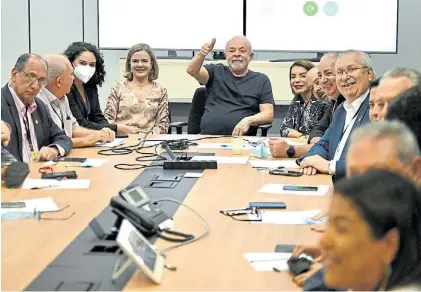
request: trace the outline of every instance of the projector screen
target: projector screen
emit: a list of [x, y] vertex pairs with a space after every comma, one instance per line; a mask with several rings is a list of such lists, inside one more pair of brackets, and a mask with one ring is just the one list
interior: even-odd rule
[[276, 51], [295, 51], [316, 52], [343, 51], [349, 49], [356, 49], [368, 52], [397, 52], [397, 26], [398, 0], [314, 0], [310, 1], [304, 0], [246, 0], [246, 34], [253, 46], [253, 50]]
[[200, 49], [202, 45], [216, 38], [215, 50], [222, 50], [229, 39], [237, 35], [243, 35], [243, 0], [215, 0], [209, 1], [187, 0], [98, 0], [99, 28], [99, 47], [112, 49], [121, 48], [129, 48], [136, 43], [146, 43], [154, 49], [166, 49], [189, 50]]

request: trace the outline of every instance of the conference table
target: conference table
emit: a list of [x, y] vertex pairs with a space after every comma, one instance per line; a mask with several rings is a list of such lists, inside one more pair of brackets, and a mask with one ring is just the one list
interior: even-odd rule
[[[271, 175], [266, 171], [258, 171], [248, 163], [243, 165], [229, 164], [218, 164], [218, 169], [205, 169], [203, 177], [199, 178], [183, 202], [203, 216], [210, 225], [210, 231], [207, 236], [193, 243], [168, 251], [166, 263], [177, 267], [176, 271], [165, 270], [163, 284], [157, 285], [150, 281], [139, 270], [135, 273], [125, 287], [124, 291], [141, 290], [235, 290], [241, 291], [260, 290], [299, 290], [288, 272], [256, 272], [243, 255], [244, 253], [273, 252], [277, 244], [317, 244], [320, 235], [310, 230], [310, 225], [292, 225], [260, 224], [236, 221], [220, 214], [219, 210], [247, 206], [252, 201], [285, 202], [288, 211], [322, 209], [328, 208], [329, 196], [301, 196], [258, 193], [258, 190], [266, 183], [312, 185], [332, 185], [331, 177], [327, 175], [292, 177]], [[54, 171], [77, 170], [78, 178], [91, 180], [89, 189], [69, 190], [41, 189], [37, 190], [7, 189], [2, 183], [2, 201], [22, 200], [34, 198], [51, 197], [60, 208], [68, 207], [61, 211], [54, 213], [43, 214], [41, 218], [63, 218], [75, 213], [69, 220], [47, 220], [23, 219], [2, 221], [2, 239], [1, 278], [2, 290], [23, 290], [54, 260], [103, 209], [109, 205], [110, 199], [134, 180], [143, 170], [120, 170], [113, 167], [118, 163], [134, 163], [139, 154], [133, 153], [119, 156], [104, 156], [97, 153], [100, 148], [81, 148], [71, 150], [69, 157], [107, 158], [108, 162], [97, 168], [64, 168], [56, 167]], [[180, 207], [174, 216], [175, 230], [195, 234], [203, 232], [204, 226], [197, 216], [187, 209]], [[40, 178], [39, 169], [43, 163], [31, 163], [29, 178]], [[220, 150], [200, 149], [200, 152], [212, 152], [219, 156], [232, 156], [232, 150]], [[229, 143], [231, 138], [218, 138], [199, 141], [209, 143]], [[156, 245], [158, 249], [174, 244], [158, 239]], [[126, 143], [130, 145], [136, 142], [137, 137], [131, 136]], [[189, 146], [188, 153], [197, 151], [196, 146]], [[250, 155], [250, 150], [243, 150], [242, 155]], [[147, 139], [156, 139], [160, 136], [151, 136]], [[171, 135], [172, 139], [177, 139], [177, 135]]]

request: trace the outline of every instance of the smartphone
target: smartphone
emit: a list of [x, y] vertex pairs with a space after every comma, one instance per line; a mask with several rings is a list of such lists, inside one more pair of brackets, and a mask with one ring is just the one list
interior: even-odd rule
[[1, 202], [1, 208], [25, 208], [26, 206], [25, 202]]
[[250, 202], [249, 205], [250, 208], [254, 208], [269, 209], [286, 209], [286, 204], [283, 202]]
[[78, 162], [82, 163], [86, 161], [87, 159], [88, 158], [84, 158], [68, 157], [55, 157], [57, 158], [53, 159], [53, 162]]
[[75, 171], [67, 171], [65, 172], [61, 172], [47, 173], [43, 173], [41, 177], [43, 179], [63, 179], [64, 177], [68, 179], [76, 179], [77, 177], [77, 175]]
[[276, 175], [290, 176], [294, 177], [298, 177], [303, 175], [303, 173], [298, 171], [287, 170], [283, 169], [271, 169], [270, 171], [269, 169], [269, 174]]
[[292, 191], [317, 191], [318, 189], [318, 187], [310, 186], [299, 186], [289, 185], [285, 185], [283, 188], [283, 190]]

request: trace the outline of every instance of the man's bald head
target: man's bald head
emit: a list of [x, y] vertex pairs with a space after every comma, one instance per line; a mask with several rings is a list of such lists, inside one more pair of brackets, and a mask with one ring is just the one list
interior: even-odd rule
[[313, 67], [307, 72], [306, 77], [306, 81], [310, 88], [311, 88], [313, 96], [317, 98], [319, 100], [325, 100], [327, 96], [321, 87], [319, 73], [319, 68], [317, 67]]
[[43, 58], [48, 63], [47, 82], [47, 89], [55, 95], [56, 97], [61, 98], [69, 92], [74, 80], [73, 73], [73, 68], [70, 62], [66, 56], [62, 55], [48, 55]]

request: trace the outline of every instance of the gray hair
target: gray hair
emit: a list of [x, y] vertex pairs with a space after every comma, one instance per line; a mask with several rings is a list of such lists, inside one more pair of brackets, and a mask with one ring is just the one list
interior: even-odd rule
[[367, 124], [363, 126], [358, 128], [352, 133], [351, 138], [351, 145], [356, 143], [360, 140], [364, 138], [371, 138], [377, 140], [383, 138], [393, 137], [396, 142], [396, 148], [397, 154], [399, 158], [403, 163], [408, 164], [412, 163], [413, 158], [420, 155], [420, 149], [416, 138], [412, 131], [403, 123], [395, 120], [396, 121], [384, 121]]
[[251, 52], [253, 53], [252, 45], [249, 39], [243, 35], [238, 35], [240, 36], [235, 36], [229, 40], [227, 42], [225, 47], [225, 51], [229, 50], [228, 49], [228, 46], [229, 44], [232, 40], [237, 38], [246, 40], [247, 42], [247, 44]]
[[412, 86], [420, 86], [421, 84], [421, 73], [418, 71], [413, 69], [407, 68], [403, 68], [399, 67], [397, 68], [391, 69], [385, 72], [383, 76], [380, 81], [380, 84], [384, 82], [384, 79], [389, 78], [393, 78], [406, 77], [410, 79], [412, 84]]
[[156, 57], [155, 56], [150, 46], [146, 44], [142, 43], [140, 43], [135, 45], [130, 48], [126, 59], [125, 69], [126, 73], [124, 77], [131, 81], [133, 80], [133, 75], [131, 71], [131, 58], [136, 52], [145, 51], [149, 56], [151, 60], [151, 70], [148, 77], [149, 81], [152, 81], [157, 79], [159, 75], [159, 68]]
[[17, 70], [19, 72], [23, 71], [25, 67], [25, 66], [30, 59], [37, 59], [44, 63], [47, 71], [48, 67], [47, 64], [45, 61], [40, 55], [31, 53], [25, 53], [21, 55], [20, 55], [17, 60], [14, 66]]
[[48, 66], [47, 75], [47, 83], [53, 82], [54, 81], [66, 71], [66, 64], [64, 60], [59, 58], [51, 58], [51, 60], [47, 61]]

